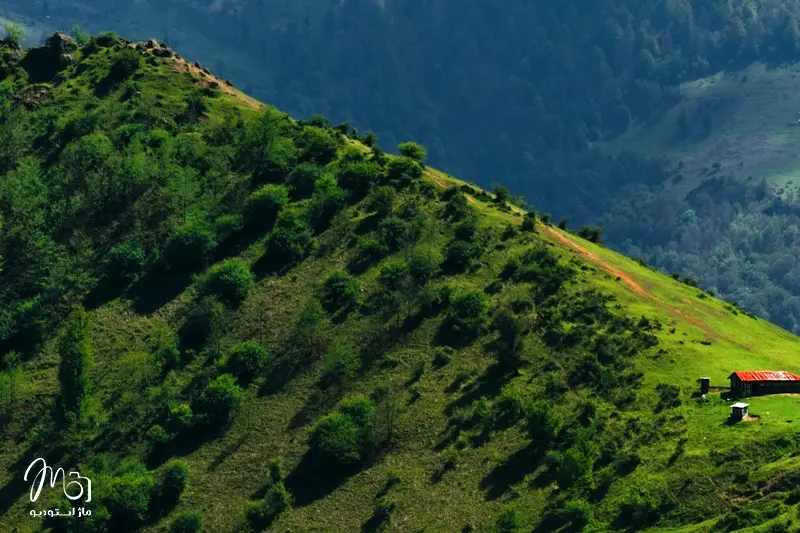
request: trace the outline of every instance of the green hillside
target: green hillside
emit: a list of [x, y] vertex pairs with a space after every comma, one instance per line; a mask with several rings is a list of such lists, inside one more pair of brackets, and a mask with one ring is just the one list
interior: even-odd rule
[[674, 164], [680, 160], [684, 162], [683, 180], [676, 184], [668, 184], [669, 191], [682, 198], [711, 175], [730, 175], [742, 180], [749, 178], [765, 179], [788, 200], [795, 200], [797, 187], [800, 183], [797, 175], [798, 161], [794, 148], [800, 138], [800, 101], [796, 89], [799, 65], [795, 63], [777, 66], [755, 63], [743, 68], [735, 68], [683, 84], [680, 88], [682, 97], [680, 103], [652, 120], [634, 125], [622, 136], [605, 146], [612, 151], [631, 150], [655, 156], [665, 155]]
[[[78, 46], [63, 34], [51, 38], [46, 47], [23, 52], [11, 42], [0, 44], [0, 355], [0, 531], [412, 531], [687, 531], [797, 531], [798, 401], [793, 395], [752, 398], [750, 411], [758, 420], [727, 425], [730, 403], [719, 389], [699, 399], [696, 378], [710, 375], [712, 387], [725, 387], [731, 370], [800, 370], [798, 338], [709, 295], [550, 224], [547, 216], [510, 206], [501, 187], [497, 197], [424, 165], [425, 151], [415, 143], [400, 146], [401, 157], [386, 155], [369, 135], [358, 138], [347, 125], [331, 126], [321, 117], [301, 122], [259, 103], [158, 44], [130, 43], [107, 33]], [[93, 479], [92, 518], [32, 518], [29, 511], [66, 505], [58, 491], [45, 488], [41, 501], [31, 507], [23, 472], [36, 456]]]

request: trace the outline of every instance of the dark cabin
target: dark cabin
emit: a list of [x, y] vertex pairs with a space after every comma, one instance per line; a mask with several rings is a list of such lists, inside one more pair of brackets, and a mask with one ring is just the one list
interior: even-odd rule
[[731, 394], [736, 397], [754, 396], [758, 395], [780, 393], [800, 393], [800, 376], [786, 371], [737, 371], [732, 373], [729, 377], [731, 384]]

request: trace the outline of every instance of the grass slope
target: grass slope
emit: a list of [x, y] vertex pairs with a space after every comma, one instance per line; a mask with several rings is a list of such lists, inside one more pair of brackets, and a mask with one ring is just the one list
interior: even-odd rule
[[[757, 62], [742, 68], [732, 68], [709, 77], [684, 83], [681, 87], [681, 101], [667, 112], [656, 116], [652, 122], [636, 124], [621, 137], [606, 145], [612, 151], [631, 150], [654, 156], [666, 155], [675, 168], [679, 160], [684, 162], [683, 180], [678, 183], [669, 183], [670, 189], [675, 195], [684, 195], [706, 178], [716, 173], [729, 174], [742, 179], [764, 179], [788, 198], [793, 198], [799, 181], [797, 171], [800, 162], [794, 148], [800, 139], [800, 99], [795, 88], [800, 67], [797, 63], [777, 66]], [[679, 134], [679, 119], [682, 113], [687, 117], [688, 135], [684, 137]], [[708, 115], [710, 131], [704, 127], [703, 118]], [[716, 163], [721, 165], [717, 172], [711, 167]]]
[[[360, 349], [376, 338], [387, 341], [376, 360], [363, 361], [354, 377], [335, 388], [320, 385], [325, 359], [317, 356], [280, 387], [276, 368], [245, 389], [245, 400], [225, 431], [186, 442], [173, 452], [189, 461], [190, 481], [177, 510], [202, 508], [209, 532], [242, 531], [245, 505], [263, 490], [270, 458], [282, 458], [296, 503], [271, 526], [271, 531], [346, 532], [379, 530], [374, 503], [384, 493], [395, 505], [388, 527], [393, 531], [490, 531], [501, 512], [508, 507], [519, 510], [522, 531], [579, 530], [576, 524], [548, 525], [547, 514], [565, 498], [590, 500], [590, 531], [654, 528], [650, 531], [697, 532], [797, 521], [791, 498], [791, 482], [799, 473], [797, 429], [800, 404], [793, 396], [752, 398], [751, 412], [760, 416], [759, 422], [725, 425], [730, 403], [714, 392], [706, 402], [692, 397], [698, 376], [711, 376], [712, 386], [726, 386], [726, 376], [735, 369], [779, 369], [800, 372], [799, 339], [780, 329], [598, 245], [548, 225], [504, 239], [499, 236], [506, 224], [519, 225], [524, 217], [514, 208], [497, 206], [485, 192], [464, 188], [490, 246], [470, 270], [439, 274], [432, 284], [487, 293], [493, 310], [513, 301], [526, 301], [538, 283], [500, 279], [508, 260], [531, 248], [549, 250], [560, 266], [572, 268], [576, 275], [557, 296], [563, 303], [595, 289], [613, 298], [600, 306], [635, 323], [643, 316], [661, 325], [652, 331], [659, 342], [625, 361], [625, 372], [641, 372], [643, 380], [634, 397], [620, 408], [615, 403], [626, 387], [614, 388], [615, 400], [598, 399], [598, 442], [613, 434], [622, 437], [613, 460], [589, 466], [590, 488], [561, 487], [552, 477], [523, 423], [488, 426], [488, 436], [479, 431], [500, 401], [502, 387], [518, 388], [525, 400], [546, 397], [549, 379], [572, 371], [578, 346], [560, 351], [548, 345], [538, 315], [546, 306], [519, 314], [531, 324], [520, 365], [509, 374], [497, 373], [496, 334], [490, 330], [473, 342], [455, 348], [448, 363], [437, 362], [445, 347], [440, 337], [442, 315], [423, 316], [410, 327], [392, 327], [403, 320], [396, 312], [384, 318], [370, 310], [368, 298], [382, 291], [377, 274], [390, 257], [354, 271], [363, 289], [364, 307], [336, 321], [329, 340]], [[147, 355], [148, 338], [159, 323], [179, 330], [201, 287], [194, 277], [170, 288], [167, 277], [136, 284], [117, 297], [92, 306], [94, 365], [90, 376], [99, 418], [82, 465], [101, 474], [126, 461], [141, 460], [156, 468], [142, 438], [153, 421], [150, 408], [167, 389], [191, 393], [215, 374], [215, 347], [208, 347], [165, 381]], [[359, 253], [353, 245], [356, 234], [371, 234], [375, 216], [367, 202], [351, 202], [329, 228], [315, 236], [317, 252], [279, 276], [258, 271], [271, 235], [262, 231], [234, 253], [259, 273], [253, 290], [231, 314], [217, 349], [225, 354], [237, 342], [255, 339], [280, 356], [293, 353], [287, 343], [304, 308], [333, 271], [350, 268]], [[335, 408], [340, 398], [372, 392], [386, 386], [396, 406], [393, 443], [351, 476], [329, 481], [323, 472], [300, 475], [312, 423]], [[0, 531], [37, 531], [41, 524], [28, 516], [29, 504], [19, 480], [31, 456], [48, 445], [37, 440], [34, 416], [45, 417], [58, 395], [58, 355], [52, 335], [35, 356], [23, 363], [18, 412], [0, 436]], [[157, 101], [157, 113], [179, 112], [194, 89], [210, 82], [183, 62], [172, 59], [145, 63], [135, 79], [143, 99]], [[396, 209], [424, 197], [423, 211], [436, 229], [415, 245], [416, 250], [440, 250], [451, 237], [453, 222], [442, 218], [443, 190], [467, 184], [429, 168], [411, 188], [400, 188]], [[43, 107], [74, 114], [124, 46], [118, 45], [81, 58], [65, 82], [44, 85], [49, 95]], [[227, 91], [211, 99], [199, 127], [221, 121], [231, 113], [254, 114], [257, 103]], [[571, 420], [582, 404], [597, 396], [588, 383], [578, 383], [552, 401], [554, 411]], [[589, 339], [605, 325], [568, 317], [569, 307], [554, 322]], [[662, 384], [678, 385], [679, 406], [657, 409]], [[165, 531], [171, 517], [153, 519], [139, 529], [150, 532]], [[123, 89], [104, 97], [110, 114], [121, 105]], [[627, 452], [638, 460], [629, 471], [619, 465]], [[390, 475], [401, 481], [386, 489]], [[739, 501], [758, 511], [741, 511]], [[624, 522], [633, 515], [637, 526]]]

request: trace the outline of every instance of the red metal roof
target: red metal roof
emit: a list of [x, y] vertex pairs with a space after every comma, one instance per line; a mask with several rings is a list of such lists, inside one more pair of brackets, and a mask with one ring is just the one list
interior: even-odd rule
[[736, 371], [732, 375], [736, 375], [742, 382], [769, 381], [800, 381], [800, 376], [786, 371]]

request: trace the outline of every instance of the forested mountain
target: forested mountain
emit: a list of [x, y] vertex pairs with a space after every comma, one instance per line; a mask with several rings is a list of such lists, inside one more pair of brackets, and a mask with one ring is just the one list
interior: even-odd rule
[[[46, 26], [80, 24], [93, 31], [115, 29], [144, 39], [154, 36], [180, 47], [251, 93], [304, 118], [318, 113], [376, 133], [387, 148], [414, 137], [428, 149], [432, 163], [486, 186], [501, 181], [531, 203], [579, 225], [589, 222], [604, 225], [608, 243], [670, 272], [699, 279], [703, 286], [791, 330], [798, 332], [800, 273], [793, 186], [777, 205], [772, 194], [774, 164], [739, 172], [740, 161], [720, 172], [683, 176], [675, 147], [695, 146], [715, 137], [734, 106], [726, 99], [708, 98], [672, 117], [647, 150], [638, 150], [635, 136], [625, 136], [610, 149], [606, 144], [638, 126], [651, 124], [685, 99], [685, 83], [724, 70], [731, 74], [757, 60], [775, 65], [800, 59], [799, 3], [782, 1], [702, 0], [504, 1], [488, 3], [475, 0], [368, 0], [285, 2], [264, 0], [133, 2], [86, 0], [8, 1], [7, 9]], [[745, 126], [735, 143], [762, 145]], [[720, 194], [715, 181], [731, 173], [736, 180]], [[719, 160], [706, 153], [696, 167], [710, 169]], [[686, 177], [679, 194], [670, 194], [674, 181]], [[741, 114], [761, 114], [763, 106], [740, 109]], [[777, 100], [765, 102], [767, 110], [781, 103]]]
[[[19, 27], [11, 27], [0, 47], [0, 530], [20, 532], [150, 532], [190, 533], [408, 531], [497, 533], [603, 531], [700, 532], [749, 530], [796, 531], [800, 440], [794, 428], [796, 400], [791, 394], [751, 398], [748, 418], [733, 424], [724, 387], [731, 370], [766, 367], [800, 373], [799, 339], [751, 314], [551, 224], [546, 214], [513, 206], [504, 187], [495, 196], [428, 166], [426, 150], [414, 141], [400, 144], [392, 156], [346, 124], [332, 125], [321, 116], [301, 121], [250, 98], [203, 67], [155, 41], [134, 43], [111, 33], [50, 36], [42, 47], [21, 49]], [[45, 487], [34, 504], [26, 470], [38, 457], [92, 481], [91, 516], [48, 516], [47, 510], [77, 507], [75, 485]], [[695, 380], [708, 375], [715, 389], [701, 397]], [[579, 233], [596, 240], [597, 232], [587, 227]]]

